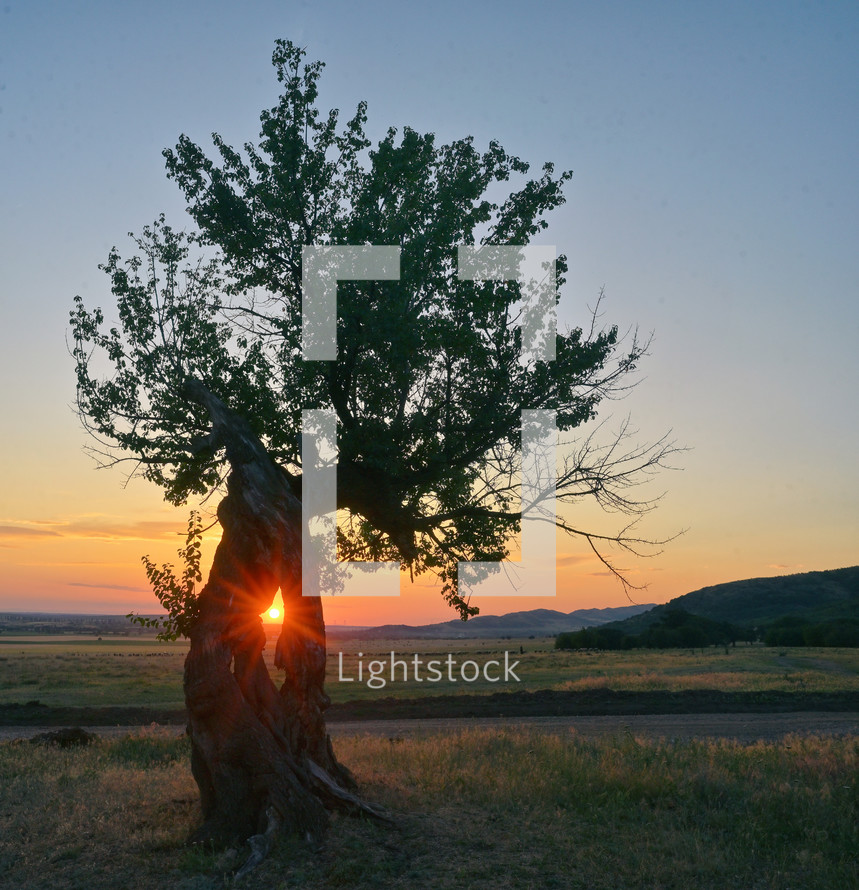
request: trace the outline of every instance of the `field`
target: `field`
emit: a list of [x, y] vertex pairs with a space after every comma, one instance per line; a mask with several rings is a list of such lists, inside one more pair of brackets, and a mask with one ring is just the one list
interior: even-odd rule
[[[284, 839], [267, 861], [241, 883], [247, 888], [487, 888], [679, 888], [715, 888], [833, 890], [859, 887], [859, 738], [788, 738], [776, 744], [648, 741], [625, 735], [596, 741], [522, 730], [512, 732], [476, 731], [400, 741], [362, 736], [337, 739], [338, 754], [354, 770], [367, 796], [389, 808], [398, 828], [384, 829], [364, 821], [336, 818], [324, 848], [318, 852]], [[187, 740], [150, 733], [65, 752], [24, 742], [0, 744], [0, 888], [185, 888], [195, 890], [228, 886], [228, 874], [242, 859], [237, 851], [220, 852], [182, 845], [195, 820], [196, 791], [188, 766]]]
[[[706, 689], [739, 692], [825, 693], [859, 693], [859, 649], [782, 649], [754, 646], [668, 651], [635, 650], [603, 653], [555, 651], [550, 640], [477, 640], [473, 641], [398, 641], [390, 643], [352, 641], [329, 646], [327, 692], [334, 703], [387, 698], [419, 698], [423, 696], [545, 690], [570, 691], [606, 690], [636, 692], [696, 690]], [[182, 707], [182, 669], [187, 642], [161, 643], [139, 638], [93, 639], [14, 637], [0, 636], [0, 705], [36, 700], [51, 707], [138, 706], [156, 708]], [[373, 661], [385, 666], [379, 677], [386, 685], [367, 685]], [[431, 681], [427, 663], [436, 660], [443, 679]], [[480, 668], [479, 679], [467, 683], [459, 672], [467, 661], [475, 664], [464, 673], [469, 678]], [[503, 681], [505, 652], [517, 678]], [[390, 662], [392, 649], [400, 663], [391, 682]], [[487, 671], [489, 677], [502, 677], [496, 683], [485, 679], [484, 664], [497, 661]], [[416, 653], [422, 661], [417, 681], [413, 659]], [[452, 657], [454, 682], [449, 681], [448, 656]], [[363, 663], [363, 681], [358, 680], [358, 661]]]
[[[284, 838], [267, 861], [241, 883], [248, 888], [512, 888], [630, 888], [822, 890], [859, 887], [859, 736], [795, 736], [748, 744], [725, 740], [666, 740], [620, 731], [593, 739], [569, 729], [456, 729], [454, 720], [446, 730], [421, 735], [373, 735], [332, 730], [337, 755], [354, 771], [366, 797], [387, 807], [398, 823], [394, 830], [338, 816], [321, 851]], [[197, 790], [190, 773], [188, 743], [179, 728], [151, 728], [68, 751], [23, 740], [0, 742], [0, 888], [224, 888], [245, 852], [190, 848], [183, 844], [197, 817]], [[635, 693], [714, 689], [796, 695], [828, 693], [859, 701], [858, 650], [778, 650], [752, 646], [700, 651], [592, 653], [555, 652], [547, 640], [519, 640], [395, 643], [396, 657], [464, 661], [519, 660], [517, 689]], [[134, 639], [45, 640], [0, 638], [0, 705], [36, 700], [53, 707], [181, 706], [181, 675], [185, 646]], [[329, 663], [329, 693], [338, 702], [390, 697], [430, 702], [427, 695], [496, 693], [503, 683], [398, 680], [376, 690], [357, 680], [358, 660], [390, 660], [390, 644], [344, 644], [343, 675], [355, 677], [352, 683], [339, 682], [338, 644]]]

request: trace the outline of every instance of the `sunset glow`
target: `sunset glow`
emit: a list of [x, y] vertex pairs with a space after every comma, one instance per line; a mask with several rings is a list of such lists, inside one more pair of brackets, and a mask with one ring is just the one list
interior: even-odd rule
[[[324, 61], [319, 108], [340, 107], [345, 120], [367, 99], [369, 136], [375, 142], [390, 126], [437, 134], [437, 145], [470, 135], [481, 153], [495, 140], [538, 170], [545, 160], [576, 173], [536, 244], [555, 245], [569, 265], [557, 302], [558, 330], [587, 326], [601, 287], [606, 286], [598, 324], [655, 338], [625, 399], [600, 403], [598, 417], [568, 435], [570, 456], [590, 440], [605, 446], [629, 417], [632, 445], [668, 437], [687, 450], [631, 497], [660, 503], [634, 533], [658, 542], [649, 559], [617, 548], [605, 553], [636, 588], [627, 593], [582, 537], [557, 538], [556, 594], [474, 598], [483, 615], [534, 609], [575, 610], [660, 602], [718, 582], [851, 566], [859, 562], [859, 415], [856, 411], [859, 256], [855, 246], [859, 200], [859, 119], [854, 111], [859, 68], [856, 4], [680, 4], [660, 18], [646, 4], [624, 4], [624, 15], [597, 4], [551, 4], [551, 22], [511, 5], [504, 16], [486, 16], [490, 4], [455, 4], [444, 15], [432, 4], [339, 4], [335, 16], [322, 4], [262, 4], [252, 17], [236, 4], [211, 17], [202, 4], [177, 4], [166, 30], [156, 14], [119, 4], [5, 4], [2, 109], [4, 165], [3, 199], [0, 328], [0, 466], [5, 468], [0, 516], [0, 612], [160, 613], [140, 558], [180, 567], [190, 507], [202, 509], [204, 583], [221, 535], [216, 513], [221, 494], [177, 509], [127, 461], [98, 472], [89, 449], [100, 449], [72, 409], [77, 391], [67, 323], [76, 293], [114, 325], [118, 310], [101, 265], [113, 244], [125, 258], [137, 250], [125, 232], [138, 232], [162, 212], [175, 229], [194, 228], [177, 183], [165, 176], [163, 152], [185, 133], [209, 151], [212, 130], [237, 147], [258, 133], [259, 110], [276, 104], [281, 88], [270, 67], [274, 39], [299, 35], [309, 59]], [[323, 606], [327, 625], [429, 624], [455, 618], [435, 577], [405, 572], [398, 597], [326, 595]], [[625, 521], [585, 500], [570, 507], [570, 525], [610, 537]], [[278, 593], [262, 622], [283, 622], [284, 601]], [[206, 20], [206, 40], [187, 40]]]

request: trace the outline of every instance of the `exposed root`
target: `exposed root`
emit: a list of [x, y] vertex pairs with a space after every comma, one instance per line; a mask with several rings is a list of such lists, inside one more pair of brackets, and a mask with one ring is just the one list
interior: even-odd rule
[[382, 809], [365, 801], [336, 783], [329, 774], [313, 761], [308, 761], [308, 770], [313, 779], [320, 797], [327, 803], [344, 810], [351, 815], [365, 815], [386, 825], [396, 825], [394, 819]]
[[257, 834], [249, 837], [247, 842], [251, 849], [251, 854], [234, 876], [234, 880], [239, 881], [263, 862], [270, 852], [275, 837], [281, 825], [281, 820], [275, 808], [269, 807], [266, 812], [268, 823], [264, 834]]
[[[363, 815], [389, 826], [396, 824], [392, 817], [382, 809], [363, 800], [341, 786], [321, 767], [309, 758], [306, 762], [307, 770], [313, 780], [314, 790], [327, 806], [342, 810], [352, 816]], [[239, 881], [261, 864], [270, 853], [276, 836], [282, 827], [283, 822], [275, 807], [271, 806], [266, 810], [267, 824], [265, 832], [251, 836], [246, 840], [252, 852], [234, 876], [234, 881]], [[308, 842], [313, 839], [308, 833]]]

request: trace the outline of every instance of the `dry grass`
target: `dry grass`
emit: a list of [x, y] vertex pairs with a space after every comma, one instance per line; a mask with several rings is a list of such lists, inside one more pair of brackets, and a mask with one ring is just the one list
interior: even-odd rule
[[0, 744], [0, 887], [77, 888], [117, 887], [120, 874], [123, 887], [164, 887], [163, 855], [177, 857], [198, 810], [197, 790], [190, 773], [185, 743], [158, 733], [99, 743], [85, 749], [62, 750], [25, 741]]
[[[758, 646], [741, 646], [726, 649], [714, 647], [703, 650], [637, 650], [599, 653], [561, 652], [546, 653], [535, 667], [548, 688], [566, 690], [606, 689], [636, 691], [712, 689], [737, 692], [859, 692], [859, 649], [783, 649]], [[562, 681], [557, 680], [557, 674], [567, 674]]]
[[[335, 818], [325, 850], [315, 852], [287, 839], [243, 885], [252, 888], [460, 888], [587, 888], [591, 890], [638, 888], [817, 890], [859, 887], [859, 738], [791, 738], [776, 744], [646, 741], [627, 736], [585, 742], [573, 734], [544, 735], [523, 729], [514, 732], [481, 730], [404, 740], [355, 737], [338, 741], [338, 755], [357, 773], [366, 795], [395, 811], [401, 828], [391, 831], [363, 821]], [[0, 888], [222, 888], [242, 855], [184, 848], [182, 842], [196, 819], [196, 791], [187, 765], [187, 740], [150, 734], [67, 752], [16, 742], [0, 744]]]
[[650, 670], [641, 670], [613, 676], [594, 676], [550, 684], [548, 688], [560, 691], [582, 691], [596, 689], [642, 691], [718, 690], [724, 692], [838, 692], [847, 690], [859, 692], [859, 677], [846, 679], [823, 670], [798, 670], [794, 669], [777, 674], [763, 674], [751, 675], [747, 672], [715, 671], [704, 674], [689, 674], [672, 676]]

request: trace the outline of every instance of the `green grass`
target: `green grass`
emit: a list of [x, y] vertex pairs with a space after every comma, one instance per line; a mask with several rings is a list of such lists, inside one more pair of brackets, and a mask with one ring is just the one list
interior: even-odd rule
[[183, 707], [182, 674], [187, 643], [158, 644], [150, 640], [119, 640], [39, 641], [19, 639], [14, 642], [0, 636], [0, 704], [36, 700], [50, 706], [94, 707], [111, 705]]
[[[329, 649], [327, 692], [334, 703], [391, 696], [411, 698], [437, 694], [477, 694], [517, 690], [578, 690], [601, 689], [644, 691], [698, 689], [758, 692], [859, 692], [859, 649], [783, 649], [752, 646], [685, 651], [636, 650], [598, 653], [555, 651], [550, 640], [455, 641], [335, 642]], [[188, 642], [161, 644], [149, 640], [25, 641], [0, 638], [0, 704], [36, 700], [50, 706], [93, 706], [124, 705], [179, 708], [183, 705], [182, 672]], [[376, 690], [357, 680], [358, 652], [362, 653], [366, 680], [369, 661], [389, 658], [392, 648], [400, 659], [418, 653], [425, 662], [453, 655], [458, 665], [469, 659], [481, 666], [488, 660], [503, 660], [505, 649], [518, 664], [519, 683], [487, 682], [482, 676], [478, 682], [416, 682], [410, 667], [408, 683], [399, 678]], [[338, 653], [343, 651], [343, 676], [355, 678], [352, 682], [340, 682]], [[275, 645], [272, 638], [266, 652], [270, 659]], [[279, 676], [269, 664], [276, 683]]]
[[[282, 839], [269, 859], [241, 885], [250, 888], [434, 888], [587, 888], [593, 890], [633, 888], [811, 890], [859, 887], [859, 738], [789, 738], [779, 743], [687, 742], [649, 741], [626, 735], [589, 742], [572, 733], [548, 735], [523, 729], [516, 731], [477, 730], [396, 741], [370, 737], [341, 738], [334, 743], [339, 756], [357, 774], [365, 795], [391, 809], [400, 827], [391, 831], [361, 820], [335, 817], [325, 849], [314, 852], [292, 839]], [[196, 791], [188, 767], [188, 740], [151, 733], [68, 752], [22, 742], [0, 744], [0, 888], [220, 888], [245, 853], [184, 847], [183, 840], [197, 819]]]

